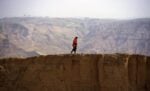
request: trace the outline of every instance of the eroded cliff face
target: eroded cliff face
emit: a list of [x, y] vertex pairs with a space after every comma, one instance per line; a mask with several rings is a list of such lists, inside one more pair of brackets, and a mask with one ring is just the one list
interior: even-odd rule
[[1, 59], [0, 62], [0, 91], [150, 91], [150, 57], [143, 56], [137, 55], [125, 55], [118, 54], [114, 55], [56, 55], [36, 57], [25, 59]]

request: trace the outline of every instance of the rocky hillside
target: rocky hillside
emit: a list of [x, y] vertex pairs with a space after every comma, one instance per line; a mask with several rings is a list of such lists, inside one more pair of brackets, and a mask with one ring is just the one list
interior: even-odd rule
[[57, 55], [43, 56], [24, 59], [1, 59], [0, 62], [0, 91], [150, 91], [150, 57], [146, 56], [134, 55], [114, 54], [110, 55], [94, 55], [90, 54], [92, 55]]
[[28, 57], [40, 55], [57, 54], [59, 54], [70, 53], [72, 41], [74, 36], [78, 36], [79, 37], [79, 41], [78, 52], [81, 53], [104, 53], [102, 54], [109, 53], [122, 53], [135, 54], [150, 55], [150, 19], [146, 19], [124, 20], [115, 20], [95, 19], [85, 18], [81, 19], [69, 18], [37, 18], [29, 17], [27, 18], [8, 18], [0, 19], [0, 57]]

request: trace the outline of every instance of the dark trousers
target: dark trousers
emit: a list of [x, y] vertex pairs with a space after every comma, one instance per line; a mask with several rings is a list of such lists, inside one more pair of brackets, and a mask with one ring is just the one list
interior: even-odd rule
[[76, 44], [74, 47], [73, 45], [73, 48], [71, 52], [72, 55], [73, 52], [76, 53], [77, 48]]

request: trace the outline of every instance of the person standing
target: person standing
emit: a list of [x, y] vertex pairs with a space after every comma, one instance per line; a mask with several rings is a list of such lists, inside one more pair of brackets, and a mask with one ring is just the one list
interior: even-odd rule
[[78, 37], [76, 36], [73, 40], [72, 46], [73, 48], [71, 52], [72, 55], [73, 51], [76, 55], [77, 45], [77, 41]]

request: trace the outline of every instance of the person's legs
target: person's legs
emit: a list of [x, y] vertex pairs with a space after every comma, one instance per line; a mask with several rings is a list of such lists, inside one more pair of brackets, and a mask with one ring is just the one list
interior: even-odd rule
[[72, 52], [76, 53], [76, 51], [77, 47], [75, 46], [74, 46], [71, 52], [72, 55]]
[[72, 53], [74, 50], [73, 51], [74, 47], [71, 51], [71, 55]]
[[72, 48], [71, 55], [74, 51], [74, 46], [73, 49]]
[[76, 55], [76, 52], [77, 46], [74, 46], [74, 52]]

